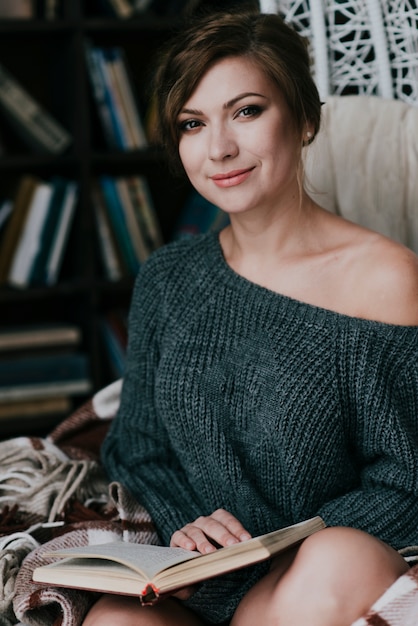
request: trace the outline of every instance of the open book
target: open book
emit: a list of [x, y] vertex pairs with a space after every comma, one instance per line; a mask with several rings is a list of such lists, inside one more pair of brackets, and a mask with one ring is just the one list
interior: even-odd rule
[[120, 541], [97, 545], [64, 549], [44, 555], [64, 558], [58, 561], [35, 569], [33, 575], [33, 581], [47, 584], [109, 593], [138, 596], [142, 604], [154, 604], [160, 596], [196, 583], [270, 558], [299, 543], [308, 536], [326, 526], [320, 517], [316, 517], [285, 528], [226, 547], [220, 548], [214, 552], [202, 555], [198, 552], [181, 549], [142, 544], [136, 544]]

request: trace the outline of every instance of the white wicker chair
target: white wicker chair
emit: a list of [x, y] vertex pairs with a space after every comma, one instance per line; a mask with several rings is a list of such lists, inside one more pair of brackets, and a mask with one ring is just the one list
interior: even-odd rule
[[261, 12], [278, 12], [310, 41], [313, 64], [313, 72], [322, 98], [337, 94], [377, 95], [386, 98], [395, 98], [418, 107], [418, 12], [416, 0], [259, 0]]

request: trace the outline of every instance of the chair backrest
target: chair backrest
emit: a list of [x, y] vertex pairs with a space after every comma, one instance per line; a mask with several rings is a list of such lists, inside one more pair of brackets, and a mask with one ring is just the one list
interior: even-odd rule
[[323, 107], [322, 127], [313, 144], [306, 148], [306, 160], [305, 167], [307, 191], [320, 205], [353, 221], [377, 231], [403, 243], [418, 253], [418, 108], [397, 100], [389, 100], [372, 96], [329, 96]]

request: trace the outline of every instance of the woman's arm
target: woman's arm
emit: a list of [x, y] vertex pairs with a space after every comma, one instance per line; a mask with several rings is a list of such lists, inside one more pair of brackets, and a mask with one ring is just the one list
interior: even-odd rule
[[187, 476], [183, 475], [180, 463], [172, 451], [165, 427], [155, 405], [155, 377], [158, 370], [159, 356], [159, 337], [163, 323], [161, 312], [163, 308], [164, 278], [153, 263], [148, 263], [140, 270], [133, 293], [129, 322], [129, 341], [120, 407], [102, 448], [103, 463], [110, 479], [120, 481], [144, 507], [149, 510], [162, 540], [168, 544], [173, 531], [199, 516], [202, 512], [195, 498]]

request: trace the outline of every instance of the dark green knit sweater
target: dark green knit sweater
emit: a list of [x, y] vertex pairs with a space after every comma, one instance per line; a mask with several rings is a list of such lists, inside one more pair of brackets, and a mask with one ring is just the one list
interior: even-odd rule
[[[254, 284], [234, 273], [224, 261], [217, 235], [211, 234], [168, 245], [155, 253], [139, 272], [131, 307], [128, 358], [120, 408], [103, 448], [103, 459], [110, 478], [122, 482], [151, 513], [163, 543], [168, 544], [174, 530], [222, 506], [236, 516], [255, 536], [318, 514], [330, 525], [346, 525], [364, 529], [398, 548], [418, 542], [418, 327], [404, 327], [357, 319], [293, 300]], [[242, 595], [265, 570], [265, 564], [205, 583], [188, 603], [210, 621], [219, 622], [231, 615]]]

